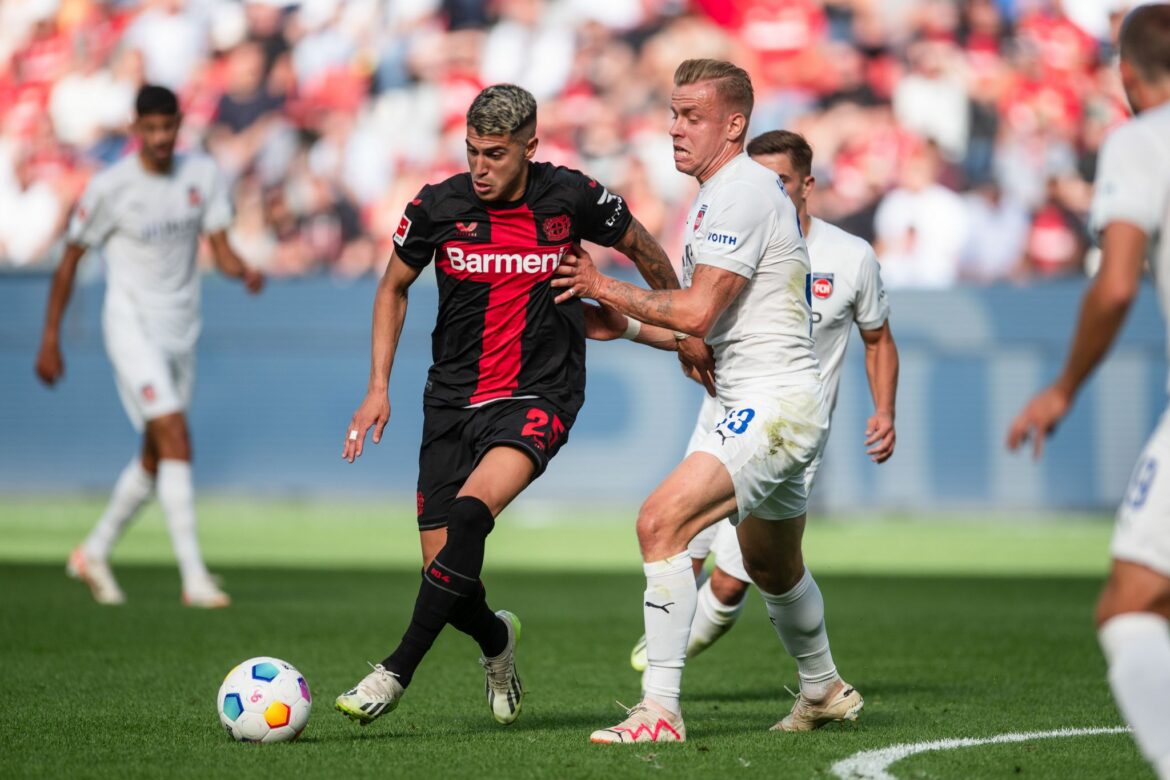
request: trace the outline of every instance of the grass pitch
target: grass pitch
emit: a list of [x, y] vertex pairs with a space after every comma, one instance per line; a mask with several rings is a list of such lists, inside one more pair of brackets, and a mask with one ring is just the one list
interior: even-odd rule
[[[545, 523], [547, 509], [522, 507], [504, 518], [489, 542], [486, 582], [492, 606], [514, 609], [525, 623], [518, 659], [527, 691], [523, 716], [511, 727], [497, 726], [487, 710], [475, 644], [454, 631], [442, 635], [397, 711], [362, 729], [332, 711], [332, 699], [392, 648], [406, 626], [417, 585], [417, 544], [411, 518], [371, 505], [205, 502], [200, 505], [204, 550], [236, 602], [230, 610], [203, 613], [178, 607], [178, 581], [157, 510], [147, 513], [113, 560], [131, 603], [118, 609], [94, 606], [84, 587], [63, 577], [63, 559], [100, 509], [100, 500], [6, 500], [0, 510], [0, 776], [286, 777], [291, 776], [510, 777], [830, 777], [831, 764], [855, 753], [899, 743], [1065, 728], [1119, 726], [1092, 629], [1091, 610], [1106, 561], [1106, 522], [1032, 524], [892, 521], [854, 525], [813, 522], [806, 549], [826, 598], [835, 658], [844, 674], [867, 698], [861, 720], [808, 735], [778, 735], [765, 730], [788, 710], [796, 670], [775, 637], [756, 593], [736, 630], [686, 668], [684, 696], [689, 742], [674, 746], [601, 747], [587, 744], [588, 733], [621, 718], [615, 699], [631, 704], [638, 698], [638, 680], [625, 659], [641, 629], [640, 576], [630, 523], [619, 514], [580, 518], [571, 527]], [[1033, 741], [915, 755], [891, 767], [897, 777], [1150, 777], [1128, 734]], [[222, 677], [239, 660], [264, 653], [288, 659], [306, 675], [314, 694], [314, 713], [300, 741], [278, 745], [242, 745], [229, 740], [219, 728], [214, 697]]]

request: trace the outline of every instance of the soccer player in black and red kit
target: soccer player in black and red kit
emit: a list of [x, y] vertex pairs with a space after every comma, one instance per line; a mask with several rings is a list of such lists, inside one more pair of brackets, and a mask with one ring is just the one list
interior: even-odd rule
[[[396, 246], [375, 298], [369, 392], [348, 426], [343, 457], [350, 461], [361, 454], [367, 430], [378, 443], [389, 417], [388, 380], [406, 309], [408, 288], [433, 258], [439, 290], [439, 311], [432, 337], [433, 362], [425, 388], [417, 503], [424, 567], [412, 620], [399, 646], [356, 686], [336, 699], [337, 710], [364, 724], [395, 708], [424, 655], [447, 623], [472, 637], [480, 645], [489, 706], [498, 722], [511, 724], [520, 712], [523, 691], [515, 666], [514, 650], [521, 626], [513, 613], [490, 610], [481, 578], [486, 538], [499, 514], [543, 469], [564, 444], [584, 399], [586, 320], [600, 313], [575, 300], [556, 305], [550, 282], [562, 257], [576, 241], [587, 240], [616, 248], [631, 259], [652, 288], [678, 288], [678, 281], [666, 255], [617, 195], [575, 170], [531, 161], [537, 147], [535, 99], [514, 85], [495, 85], [480, 92], [467, 112], [467, 153], [470, 171], [425, 187], [407, 207], [394, 237]], [[679, 353], [684, 369], [695, 368], [710, 384], [712, 364], [706, 345], [680, 334]]]

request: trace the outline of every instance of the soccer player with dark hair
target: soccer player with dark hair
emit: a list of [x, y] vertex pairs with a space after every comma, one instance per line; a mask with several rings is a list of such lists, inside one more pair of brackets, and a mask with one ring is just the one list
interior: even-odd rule
[[[1119, 37], [1121, 81], [1136, 116], [1113, 132], [1101, 146], [1089, 219], [1101, 246], [1101, 267], [1085, 294], [1064, 369], [1055, 382], [1032, 399], [1012, 424], [1006, 443], [1014, 450], [1031, 438], [1037, 458], [1042, 452], [1045, 441], [1070, 410], [1077, 392], [1109, 350], [1140, 287], [1144, 264], [1149, 263], [1164, 315], [1170, 303], [1170, 183], [1170, 5], [1159, 3], [1136, 7], [1125, 17]], [[1098, 636], [1109, 668], [1109, 681], [1116, 701], [1140, 749], [1159, 777], [1170, 778], [1170, 472], [1170, 415], [1164, 414], [1138, 461], [1118, 515], [1111, 547], [1112, 568], [1097, 607]]]
[[[367, 394], [347, 428], [343, 456], [351, 462], [362, 453], [365, 435], [372, 428], [377, 443], [389, 418], [388, 383], [406, 309], [408, 288], [433, 259], [439, 288], [438, 320], [432, 335], [433, 362], [425, 388], [423, 438], [420, 451], [417, 508], [424, 567], [411, 623], [397, 648], [352, 689], [336, 699], [337, 710], [365, 724], [396, 707], [422, 659], [447, 623], [474, 638], [481, 649], [489, 707], [497, 721], [507, 724], [519, 716], [523, 694], [514, 655], [520, 624], [514, 614], [489, 609], [481, 577], [486, 539], [500, 513], [545, 468], [565, 442], [584, 399], [586, 318], [600, 315], [576, 300], [557, 304], [550, 284], [556, 268], [576, 241], [588, 240], [618, 249], [633, 260], [648, 283], [657, 289], [678, 288], [678, 281], [664, 252], [616, 194], [575, 170], [531, 161], [537, 149], [535, 99], [520, 87], [505, 84], [488, 87], [477, 96], [467, 112], [466, 152], [470, 171], [426, 187], [408, 205], [394, 236], [395, 248], [376, 295], [373, 319], [371, 369]], [[700, 340], [680, 334], [678, 348], [683, 364], [712, 381], [710, 353]]]
[[99, 604], [119, 604], [126, 600], [106, 562], [113, 546], [144, 503], [157, 491], [181, 572], [183, 603], [198, 607], [223, 607], [231, 603], [206, 570], [197, 540], [187, 412], [194, 383], [195, 346], [200, 330], [200, 284], [196, 261], [200, 235], [207, 235], [217, 268], [227, 276], [240, 279], [250, 293], [260, 292], [264, 276], [247, 266], [231, 248], [226, 232], [233, 218], [229, 194], [213, 160], [204, 155], [174, 153], [181, 119], [177, 96], [165, 87], [148, 85], [138, 91], [133, 129], [141, 148], [91, 179], [68, 225], [65, 252], [53, 279], [36, 371], [44, 384], [53, 385], [65, 374], [59, 339], [61, 319], [71, 294], [78, 263], [90, 247], [102, 247], [109, 268], [102, 321], [104, 338], [121, 400], [133, 426], [144, 434], [141, 450], [122, 471], [106, 509], [87, 539], [71, 553], [66, 572], [87, 583]]

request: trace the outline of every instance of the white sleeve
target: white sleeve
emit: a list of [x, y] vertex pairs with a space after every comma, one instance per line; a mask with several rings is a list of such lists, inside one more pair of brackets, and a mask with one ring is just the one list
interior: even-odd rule
[[217, 167], [213, 167], [212, 183], [202, 221], [202, 231], [206, 234], [214, 233], [230, 228], [233, 218], [233, 210], [227, 185]]
[[1108, 137], [1102, 147], [1098, 163], [1090, 214], [1091, 231], [1095, 237], [1111, 222], [1120, 221], [1134, 224], [1150, 237], [1158, 230], [1162, 216], [1167, 212], [1165, 173], [1158, 164], [1161, 155], [1156, 141], [1144, 126], [1124, 125]]
[[[705, 235], [696, 245], [695, 264], [707, 264], [751, 279], [767, 247], [771, 226], [777, 217], [770, 198], [750, 184], [735, 182], [725, 186], [708, 209], [702, 225]], [[797, 230], [794, 216], [793, 232]]]
[[115, 227], [110, 214], [110, 206], [96, 175], [88, 183], [71, 216], [66, 233], [66, 240], [70, 243], [88, 247], [101, 247]]
[[854, 321], [861, 330], [875, 330], [881, 327], [889, 317], [889, 308], [888, 299], [881, 280], [879, 263], [872, 248], [867, 243], [865, 254], [860, 265], [857, 283], [857, 297], [854, 309]]

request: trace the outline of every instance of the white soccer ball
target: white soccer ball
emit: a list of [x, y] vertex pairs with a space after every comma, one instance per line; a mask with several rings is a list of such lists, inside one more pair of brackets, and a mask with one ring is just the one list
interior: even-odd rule
[[311, 710], [311, 695], [307, 682], [296, 668], [284, 661], [270, 657], [255, 657], [241, 663], [228, 673], [219, 690], [217, 704], [220, 721], [229, 735], [238, 741], [271, 743], [295, 739], [305, 727]]

